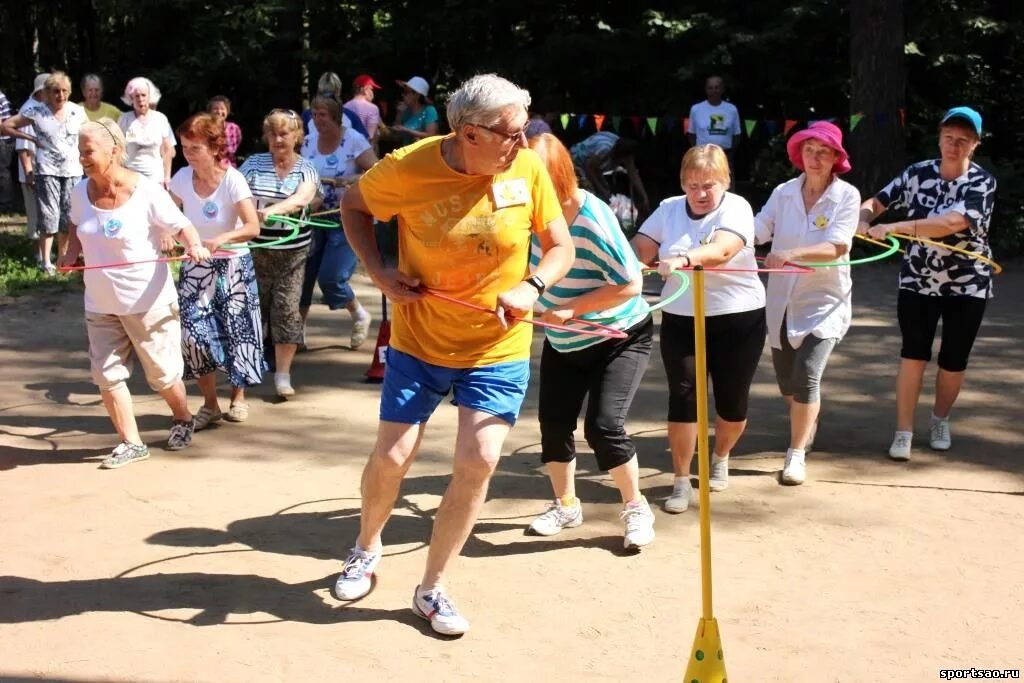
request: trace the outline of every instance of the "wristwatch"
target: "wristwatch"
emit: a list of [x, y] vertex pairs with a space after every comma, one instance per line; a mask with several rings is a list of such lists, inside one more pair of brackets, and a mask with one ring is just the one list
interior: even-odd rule
[[538, 290], [538, 294], [543, 294], [546, 289], [546, 285], [542, 279], [535, 275], [533, 275], [523, 280]]

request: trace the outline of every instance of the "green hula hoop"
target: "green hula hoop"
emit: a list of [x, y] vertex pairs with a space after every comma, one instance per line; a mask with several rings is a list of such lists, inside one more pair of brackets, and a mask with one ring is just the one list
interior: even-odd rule
[[842, 261], [837, 261], [821, 263], [797, 262], [797, 265], [812, 268], [823, 268], [858, 265], [870, 263], [882, 260], [896, 253], [900, 248], [900, 244], [898, 240], [890, 234], [885, 236], [890, 245], [888, 250], [880, 254], [859, 259]]
[[[643, 315], [648, 315], [667, 306], [678, 299], [689, 289], [690, 283], [690, 279], [684, 271], [676, 270], [671, 273], [669, 277], [676, 277], [679, 281], [679, 286], [675, 292], [653, 305], [649, 305]], [[632, 314], [628, 316], [619, 316], [604, 318], [580, 318], [589, 322], [601, 323], [605, 324], [628, 317], [632, 317], [637, 314]], [[644, 269], [643, 274], [657, 272], [657, 269]]]
[[268, 218], [268, 222], [279, 222], [286, 225], [290, 225], [293, 228], [289, 234], [270, 242], [253, 244], [248, 243], [221, 245], [221, 249], [229, 250], [267, 248], [281, 245], [296, 239], [303, 225], [309, 225], [316, 228], [335, 228], [340, 226], [324, 221], [319, 221], [306, 218], [294, 218], [282, 215], [273, 215]]

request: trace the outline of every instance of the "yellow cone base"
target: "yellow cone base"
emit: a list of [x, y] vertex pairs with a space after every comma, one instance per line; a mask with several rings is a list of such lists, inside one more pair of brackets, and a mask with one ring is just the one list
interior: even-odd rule
[[684, 683], [727, 683], [727, 677], [717, 619], [700, 619], [684, 679]]

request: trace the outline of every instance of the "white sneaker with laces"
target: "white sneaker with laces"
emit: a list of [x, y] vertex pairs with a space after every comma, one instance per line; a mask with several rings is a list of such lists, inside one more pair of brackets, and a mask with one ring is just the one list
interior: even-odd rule
[[942, 451], [950, 450], [951, 445], [951, 434], [948, 418], [935, 418], [933, 415], [930, 428], [930, 446], [933, 450]]
[[369, 312], [363, 309], [361, 315], [354, 318], [352, 331], [350, 337], [350, 349], [355, 350], [361, 347], [366, 340], [368, 336], [372, 318]]
[[711, 460], [711, 469], [709, 479], [709, 491], [714, 492], [719, 492], [724, 490], [728, 487], [729, 469], [729, 460], [728, 456], [720, 457], [712, 453]]
[[805, 450], [788, 449], [782, 473], [782, 483], [790, 485], [799, 485], [805, 482], [806, 476]]
[[469, 622], [458, 613], [454, 605], [446, 596], [443, 588], [438, 587], [431, 591], [421, 592], [418, 585], [413, 598], [412, 609], [415, 614], [429, 621], [433, 630], [441, 635], [461, 635], [469, 631]]
[[562, 506], [558, 500], [548, 504], [547, 510], [536, 518], [529, 526], [529, 530], [539, 535], [546, 536], [552, 536], [557, 534], [565, 528], [574, 528], [580, 526], [583, 522], [582, 508], [578, 498], [573, 506]]
[[688, 478], [683, 481], [674, 485], [672, 494], [663, 502], [663, 509], [667, 512], [676, 514], [686, 512], [693, 497], [693, 487], [691, 482]]
[[912, 432], [897, 431], [888, 452], [889, 457], [894, 460], [904, 462], [909, 460], [911, 455]]
[[338, 599], [348, 601], [358, 599], [368, 594], [372, 588], [372, 576], [381, 559], [381, 552], [375, 553], [357, 548], [353, 548], [345, 562], [342, 571], [335, 584], [335, 594]]
[[620, 518], [624, 523], [625, 527], [624, 536], [624, 549], [638, 549], [651, 543], [655, 539], [654, 524], [654, 516], [645, 498], [641, 497], [639, 501], [628, 504], [620, 514]]

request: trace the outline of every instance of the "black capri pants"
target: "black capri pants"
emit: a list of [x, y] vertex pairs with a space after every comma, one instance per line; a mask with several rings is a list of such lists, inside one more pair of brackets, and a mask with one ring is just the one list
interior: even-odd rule
[[966, 369], [970, 353], [979, 330], [987, 303], [985, 298], [966, 296], [931, 296], [900, 289], [898, 293], [897, 314], [902, 337], [901, 358], [913, 360], [931, 361], [932, 347], [939, 319], [943, 322], [938, 364], [941, 369], [951, 372], [961, 372]]
[[[706, 336], [707, 365], [712, 385], [717, 416], [726, 422], [743, 422], [747, 417], [749, 392], [763, 348], [767, 331], [764, 307], [750, 311], [706, 317]], [[669, 389], [668, 422], [693, 423], [697, 420], [694, 317], [664, 313], [662, 317], [660, 347]]]
[[648, 364], [653, 345], [653, 319], [648, 315], [645, 320], [626, 330], [627, 338], [607, 340], [578, 351], [558, 352], [545, 340], [541, 358], [539, 412], [542, 446], [542, 462], [572, 462], [575, 457], [575, 430], [584, 399], [589, 394], [584, 426], [585, 439], [594, 452], [600, 471], [607, 471], [626, 463], [635, 455], [636, 449], [624, 426], [625, 419]]

